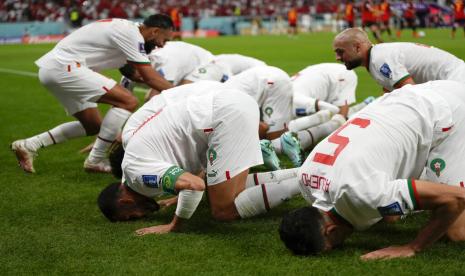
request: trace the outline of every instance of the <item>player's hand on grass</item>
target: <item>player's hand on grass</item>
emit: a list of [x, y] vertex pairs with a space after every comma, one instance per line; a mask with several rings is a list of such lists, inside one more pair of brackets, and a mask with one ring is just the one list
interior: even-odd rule
[[413, 257], [415, 254], [415, 250], [408, 245], [403, 245], [405, 246], [392, 246], [371, 252], [361, 256], [361, 259], [366, 261], [369, 260], [388, 259]]
[[161, 208], [165, 208], [170, 206], [172, 205], [176, 205], [177, 203], [177, 201], [178, 197], [177, 196], [170, 198], [161, 200], [157, 202], [158, 204]]
[[139, 229], [135, 231], [135, 233], [137, 236], [141, 236], [149, 234], [165, 234], [170, 232], [173, 231], [174, 227], [171, 222], [170, 224], [160, 225]]

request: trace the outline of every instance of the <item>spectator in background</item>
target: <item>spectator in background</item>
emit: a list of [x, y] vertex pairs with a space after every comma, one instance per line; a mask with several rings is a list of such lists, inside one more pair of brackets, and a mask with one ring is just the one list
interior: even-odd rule
[[463, 0], [456, 0], [452, 5], [452, 6], [454, 13], [454, 21], [451, 34], [452, 38], [455, 38], [455, 35], [457, 27], [463, 27], [464, 31], [464, 37], [465, 35], [465, 14], [464, 10], [465, 6], [464, 5]]

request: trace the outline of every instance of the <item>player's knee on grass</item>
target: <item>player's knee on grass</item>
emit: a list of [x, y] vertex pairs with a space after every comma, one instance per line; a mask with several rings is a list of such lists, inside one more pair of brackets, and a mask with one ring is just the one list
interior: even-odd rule
[[215, 220], [222, 221], [231, 221], [237, 219], [239, 216], [234, 206], [234, 203], [231, 204], [226, 207], [218, 208], [220, 207], [211, 207], [211, 212], [212, 216]]
[[83, 124], [83, 126], [86, 132], [86, 135], [89, 136], [97, 135], [99, 133], [100, 129], [100, 124], [96, 123], [91, 123], [87, 122], [86, 124]]
[[325, 250], [325, 238], [323, 234], [323, 219], [318, 209], [313, 207], [304, 207], [287, 213], [283, 218], [279, 230], [280, 237], [287, 248], [297, 255], [313, 255], [318, 254]]

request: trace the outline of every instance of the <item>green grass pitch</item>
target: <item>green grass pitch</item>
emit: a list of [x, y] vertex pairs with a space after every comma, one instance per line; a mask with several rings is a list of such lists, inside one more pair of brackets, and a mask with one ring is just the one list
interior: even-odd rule
[[[406, 243], [414, 238], [418, 229], [427, 221], [427, 214], [418, 215], [392, 225], [378, 225], [368, 231], [354, 234], [346, 243], [344, 248], [318, 257], [297, 257], [290, 254], [280, 242], [277, 230], [282, 215], [289, 210], [305, 205], [304, 199], [296, 198], [265, 215], [256, 218], [230, 223], [220, 223], [212, 220], [205, 197], [194, 215], [181, 233], [136, 237], [133, 233], [136, 229], [170, 221], [175, 208], [163, 211], [146, 220], [126, 223], [110, 223], [99, 214], [96, 198], [100, 190], [115, 179], [110, 176], [84, 173], [82, 166], [85, 156], [77, 151], [93, 140], [88, 137], [41, 150], [34, 164], [38, 174], [27, 175], [18, 168], [15, 157], [9, 150], [9, 144], [16, 139], [27, 137], [49, 129], [62, 122], [70, 121], [57, 101], [40, 84], [37, 78], [4, 72], [4, 69], [37, 72], [34, 61], [53, 47], [53, 45], [10, 45], [0, 47], [0, 117], [0, 230], [0, 274], [127, 274], [177, 275], [182, 274], [245, 274], [280, 275], [337, 274], [341, 275], [378, 274], [463, 274], [465, 266], [464, 243], [438, 242], [430, 249], [411, 259], [387, 261], [363, 262], [358, 259], [361, 254], [389, 245]], [[332, 33], [314, 33], [291, 38], [283, 36], [233, 37], [187, 40], [216, 53], [239, 53], [259, 58], [292, 74], [310, 64], [335, 61], [331, 46]], [[449, 30], [426, 30], [426, 38], [412, 40], [409, 31], [405, 32], [403, 41], [414, 41], [440, 47], [465, 60], [465, 40], [460, 32], [455, 41], [449, 38]], [[369, 95], [380, 96], [381, 90], [363, 69], [356, 69], [359, 79], [357, 100], [362, 100]], [[116, 71], [104, 72], [117, 80], [119, 76]]]

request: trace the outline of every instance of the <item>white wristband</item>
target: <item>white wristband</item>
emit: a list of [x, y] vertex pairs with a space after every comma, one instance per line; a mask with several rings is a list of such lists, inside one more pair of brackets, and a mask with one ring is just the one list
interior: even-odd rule
[[204, 191], [186, 190], [181, 190], [178, 195], [178, 200], [177, 207], [175, 212], [176, 216], [181, 217], [179, 218], [189, 219], [193, 214], [202, 198]]

